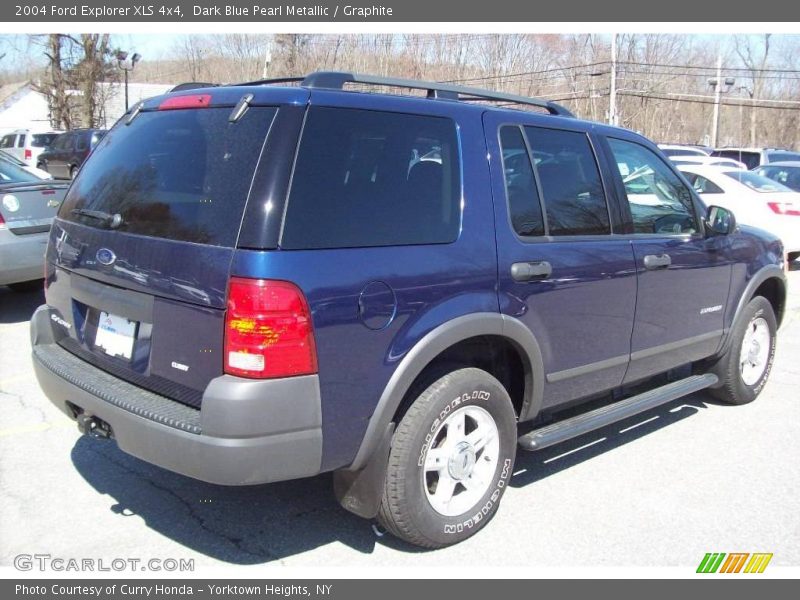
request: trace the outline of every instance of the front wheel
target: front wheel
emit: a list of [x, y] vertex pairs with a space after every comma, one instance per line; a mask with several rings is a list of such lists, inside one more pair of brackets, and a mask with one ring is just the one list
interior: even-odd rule
[[730, 404], [740, 405], [752, 402], [761, 392], [769, 376], [774, 359], [776, 341], [777, 323], [772, 306], [764, 297], [758, 296], [750, 301], [744, 309], [738, 324], [732, 333], [733, 337], [729, 349], [713, 369], [720, 376], [722, 386], [711, 391], [721, 400]]
[[399, 424], [393, 438], [379, 520], [386, 529], [398, 537], [418, 546], [436, 548], [458, 543], [476, 533], [493, 517], [512, 473], [516, 450], [516, 418], [510, 397], [501, 383], [487, 372], [474, 368], [463, 368], [451, 372], [434, 382], [414, 402]]

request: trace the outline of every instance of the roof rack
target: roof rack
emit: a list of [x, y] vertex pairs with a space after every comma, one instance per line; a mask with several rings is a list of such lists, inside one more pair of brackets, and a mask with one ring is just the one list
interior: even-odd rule
[[453, 100], [476, 101], [485, 100], [507, 102], [514, 104], [533, 106], [547, 110], [549, 114], [574, 118], [574, 114], [564, 107], [554, 102], [530, 97], [444, 83], [408, 79], [385, 77], [345, 72], [331, 72], [322, 71], [312, 73], [304, 77], [295, 77], [272, 79], [265, 79], [234, 85], [263, 85], [294, 82], [300, 82], [301, 88], [342, 90], [347, 83], [354, 83], [381, 86], [427, 90], [427, 97]]
[[232, 84], [230, 85], [237, 86], [242, 86], [265, 85], [271, 84], [290, 83], [303, 82], [305, 78], [303, 77], [284, 77], [280, 78], [271, 78], [256, 80], [248, 82]]

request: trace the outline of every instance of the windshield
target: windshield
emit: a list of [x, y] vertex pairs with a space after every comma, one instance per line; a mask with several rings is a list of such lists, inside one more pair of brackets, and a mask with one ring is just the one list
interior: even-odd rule
[[189, 110], [151, 111], [140, 113], [130, 125], [119, 124], [106, 134], [86, 163], [70, 189], [59, 213], [60, 218], [96, 227], [107, 226], [106, 221], [91, 217], [89, 211], [121, 216], [119, 231], [176, 240], [223, 246], [234, 246], [250, 186], [267, 132], [276, 112], [274, 108], [252, 107], [235, 124], [228, 121], [231, 109], [227, 107]]
[[0, 160], [0, 185], [19, 183], [38, 183], [42, 181], [41, 179], [18, 166], [4, 160]]
[[773, 180], [749, 171], [728, 171], [723, 174], [737, 181], [752, 190], [762, 193], [776, 193], [791, 192], [792, 190], [785, 186]]

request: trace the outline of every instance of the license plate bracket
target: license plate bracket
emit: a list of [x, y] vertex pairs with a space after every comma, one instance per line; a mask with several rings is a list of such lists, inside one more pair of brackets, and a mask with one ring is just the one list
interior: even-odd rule
[[139, 323], [111, 313], [100, 310], [94, 346], [108, 355], [128, 361], [132, 360], [134, 344]]

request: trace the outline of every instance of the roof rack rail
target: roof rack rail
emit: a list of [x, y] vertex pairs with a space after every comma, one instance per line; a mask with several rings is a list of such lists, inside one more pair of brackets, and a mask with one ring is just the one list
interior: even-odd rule
[[573, 113], [555, 102], [478, 88], [468, 87], [436, 82], [359, 74], [347, 72], [319, 71], [303, 77], [292, 77], [256, 80], [249, 82], [234, 84], [238, 86], [263, 85], [300, 82], [302, 88], [342, 90], [346, 84], [351, 83], [426, 90], [429, 98], [472, 101], [488, 100], [506, 102], [513, 104], [534, 106], [545, 109], [552, 115], [567, 117], [574, 117]]
[[231, 84], [233, 86], [243, 86], [264, 85], [286, 83], [304, 82], [305, 77], [301, 76], [293, 76], [291, 77], [273, 78], [261, 79], [247, 82]]
[[343, 89], [346, 83], [357, 83], [373, 85], [427, 90], [429, 98], [442, 98], [456, 100], [493, 100], [533, 106], [547, 110], [552, 115], [574, 117], [573, 113], [564, 107], [554, 102], [512, 94], [498, 92], [477, 88], [427, 81], [376, 76], [343, 72], [321, 72], [310, 73], [300, 84], [304, 87], [322, 89]]
[[212, 87], [217, 87], [220, 85], [216, 83], [202, 82], [184, 82], [176, 85], [169, 90], [169, 93], [180, 91], [184, 91], [194, 89]]

